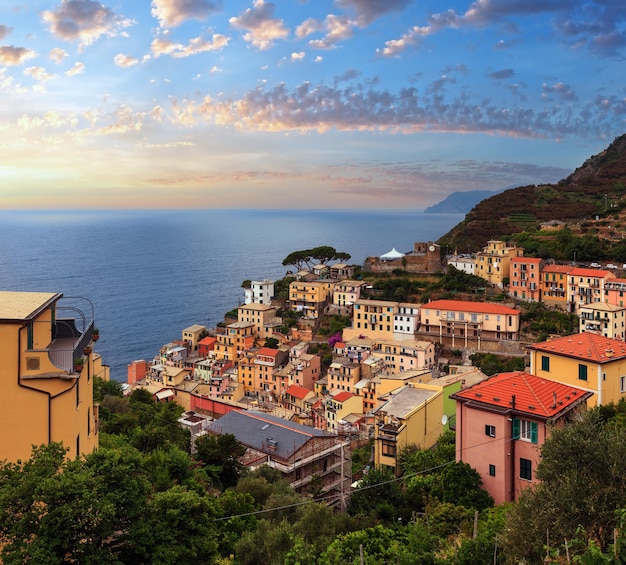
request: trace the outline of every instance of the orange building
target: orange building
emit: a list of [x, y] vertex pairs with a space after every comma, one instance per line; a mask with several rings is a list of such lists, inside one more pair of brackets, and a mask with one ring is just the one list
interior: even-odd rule
[[0, 442], [0, 460], [16, 461], [30, 459], [32, 446], [61, 441], [69, 450], [70, 459], [94, 451], [98, 445], [98, 408], [93, 402], [93, 379], [95, 375], [108, 380], [109, 374], [108, 367], [102, 364], [101, 357], [93, 351], [92, 339], [94, 328], [92, 304], [86, 299], [64, 299], [61, 293], [1, 291], [0, 296], [0, 342], [3, 354], [0, 366], [0, 427], [3, 431], [3, 438]]

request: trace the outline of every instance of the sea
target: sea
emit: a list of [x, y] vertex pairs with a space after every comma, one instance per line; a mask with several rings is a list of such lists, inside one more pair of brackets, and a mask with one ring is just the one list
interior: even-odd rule
[[92, 309], [101, 335], [96, 348], [110, 368], [112, 379], [126, 382], [128, 364], [135, 360], [153, 358], [164, 344], [181, 338], [182, 330], [196, 323], [213, 329], [226, 313], [244, 302], [243, 280], [281, 279], [292, 268], [281, 263], [291, 252], [327, 245], [351, 255], [350, 264], [362, 265], [367, 257], [381, 255], [395, 248], [403, 253], [412, 250], [415, 241], [435, 241], [464, 218], [459, 214], [425, 214], [418, 211], [239, 210], [73, 211], [0, 211], [0, 290], [50, 292], [60, 292], [66, 297], [86, 297], [87, 310]]

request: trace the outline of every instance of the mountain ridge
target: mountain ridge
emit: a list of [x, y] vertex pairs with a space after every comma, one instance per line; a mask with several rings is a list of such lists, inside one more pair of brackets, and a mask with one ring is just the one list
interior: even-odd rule
[[626, 207], [626, 183], [626, 133], [615, 139], [605, 150], [588, 158], [585, 162], [567, 177], [554, 184], [530, 185], [506, 190], [481, 201], [468, 212], [463, 220], [438, 240], [439, 244], [454, 248], [471, 248], [474, 252], [483, 248], [490, 239], [504, 239], [530, 228], [538, 228], [543, 221], [558, 220], [568, 223], [578, 222]]

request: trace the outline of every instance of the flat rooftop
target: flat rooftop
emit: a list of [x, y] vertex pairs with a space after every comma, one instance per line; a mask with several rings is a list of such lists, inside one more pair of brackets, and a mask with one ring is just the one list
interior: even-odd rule
[[0, 320], [26, 320], [31, 318], [39, 311], [63, 295], [57, 293], [8, 291], [0, 291]]

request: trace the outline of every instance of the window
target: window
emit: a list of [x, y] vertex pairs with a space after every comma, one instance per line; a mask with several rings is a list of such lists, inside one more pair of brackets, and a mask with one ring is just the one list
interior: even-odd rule
[[585, 365], [579, 364], [578, 369], [578, 376], [579, 380], [587, 381], [587, 366]]
[[491, 425], [485, 425], [485, 435], [489, 436], [490, 437], [496, 437], [496, 431], [495, 426]]
[[383, 440], [381, 445], [382, 451], [382, 455], [384, 456], [395, 457], [396, 455], [396, 445], [395, 441]]
[[529, 459], [520, 458], [520, 478], [527, 480], [532, 480], [532, 463]]
[[34, 338], [33, 325], [34, 324], [30, 323], [27, 326], [27, 348], [28, 350], [32, 350], [34, 346]]
[[495, 476], [496, 474], [496, 470], [495, 465], [491, 464], [489, 464], [489, 475], [491, 476]]
[[626, 392], [626, 376], [620, 376], [620, 392]]
[[550, 358], [547, 356], [542, 356], [541, 359], [541, 370], [549, 372], [550, 370]]
[[515, 418], [512, 423], [513, 428], [512, 439], [519, 439], [525, 441], [529, 441], [535, 444], [538, 444], [538, 423], [526, 420], [522, 420]]

